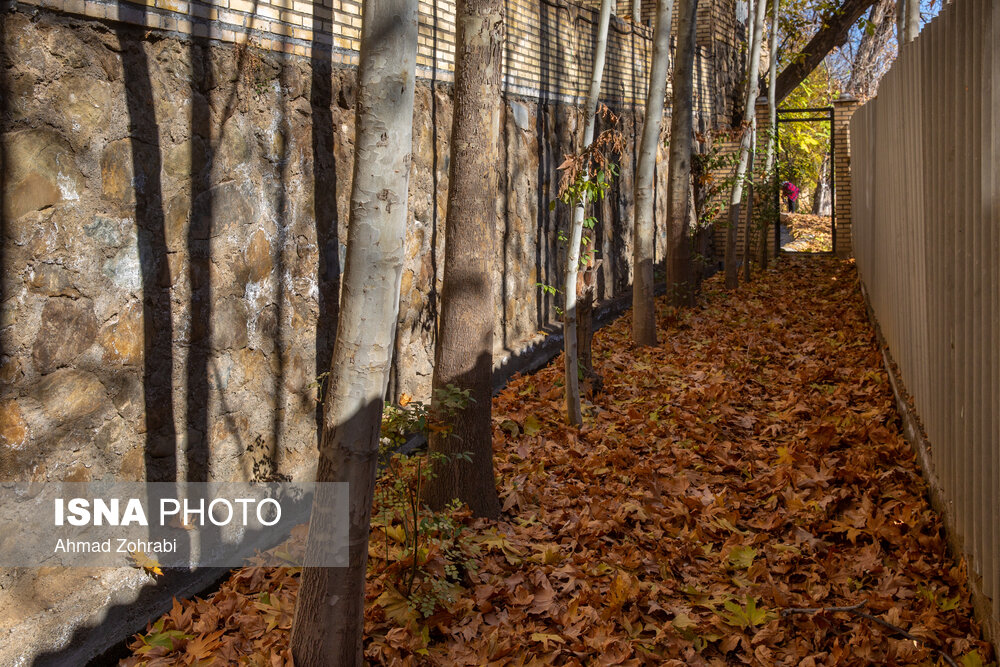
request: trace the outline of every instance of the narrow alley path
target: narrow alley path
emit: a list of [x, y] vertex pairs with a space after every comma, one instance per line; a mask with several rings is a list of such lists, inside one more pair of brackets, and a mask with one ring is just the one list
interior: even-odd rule
[[[419, 557], [423, 600], [438, 595], [421, 613], [402, 596], [400, 571], [417, 570], [399, 552], [396, 528], [375, 526], [372, 535], [366, 655], [374, 665], [891, 665], [986, 664], [992, 657], [973, 620], [962, 568], [947, 555], [941, 522], [928, 506], [924, 483], [900, 431], [887, 380], [862, 303], [853, 263], [829, 258], [796, 258], [732, 295], [722, 291], [718, 279], [709, 280], [699, 306], [673, 315], [660, 303], [660, 347], [638, 350], [630, 344], [628, 316], [597, 333], [594, 353], [605, 387], [585, 408], [586, 424], [578, 433], [563, 426], [560, 358], [535, 375], [514, 379], [495, 401], [494, 418], [498, 481], [506, 515], [499, 523], [483, 524], [464, 518], [464, 530], [442, 529]], [[296, 571], [241, 570], [218, 594], [229, 608], [243, 608], [244, 618], [286, 627], [297, 581]], [[259, 640], [210, 611], [218, 602], [184, 603], [201, 633], [225, 629], [213, 642], [251, 645]], [[857, 612], [781, 613], [789, 609], [863, 605]], [[275, 643], [266, 649], [282, 654], [288, 631]], [[169, 661], [183, 651], [160, 651]]]

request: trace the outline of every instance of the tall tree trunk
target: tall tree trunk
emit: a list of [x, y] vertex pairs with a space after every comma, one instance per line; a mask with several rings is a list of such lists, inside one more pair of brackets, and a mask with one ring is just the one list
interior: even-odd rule
[[[772, 174], [775, 164], [777, 133], [778, 129], [776, 95], [778, 19], [779, 13], [779, 0], [772, 0], [772, 13], [770, 29], [768, 88], [769, 129], [765, 169], [765, 178], [771, 179], [776, 188], [778, 180], [776, 174]], [[760, 270], [766, 270], [768, 265], [768, 232], [770, 225], [768, 221], [762, 219], [759, 232], [760, 258]]]
[[655, 232], [654, 223], [654, 190], [653, 185], [666, 88], [666, 78], [669, 60], [669, 46], [673, 0], [657, 0], [652, 60], [649, 77], [643, 126], [635, 173], [634, 198], [633, 272], [633, 309], [632, 338], [639, 345], [656, 345], [653, 265]]
[[920, 4], [919, 0], [907, 0], [905, 10], [904, 41], [907, 43], [911, 42], [916, 38], [920, 28]]
[[633, 20], [635, 24], [641, 24], [641, 0], [632, 0], [632, 14]]
[[[364, 4], [356, 112], [355, 160], [342, 298], [324, 409], [317, 482], [349, 482], [349, 567], [303, 569], [291, 636], [291, 648], [298, 667], [316, 667], [333, 664], [343, 667], [362, 666], [364, 594], [370, 524], [383, 400], [388, 380], [398, 308], [406, 226], [417, 42], [417, 0], [367, 0]], [[321, 493], [316, 493], [306, 553], [316, 555], [344, 546], [329, 543], [334, 518]]]
[[[433, 459], [434, 477], [425, 488], [425, 499], [432, 508], [439, 509], [457, 497], [478, 516], [497, 517], [500, 511], [493, 466], [491, 410], [495, 303], [493, 291], [499, 151], [504, 20], [504, 0], [459, 0], [456, 7], [457, 49], [443, 285], [433, 379], [435, 411], [441, 412], [437, 394], [451, 385], [469, 391], [474, 402], [454, 416], [449, 433], [431, 433], [429, 451], [445, 455]], [[456, 455], [464, 452], [471, 454], [471, 461]]]
[[691, 271], [690, 220], [690, 193], [693, 128], [694, 59], [696, 37], [698, 0], [681, 0], [678, 17], [676, 48], [673, 75], [672, 107], [668, 170], [667, 281], [671, 302], [675, 305], [690, 304], [694, 296], [693, 276]]
[[[589, 202], [585, 194], [574, 208], [567, 252], [564, 287], [565, 301], [563, 325], [565, 348], [565, 400], [569, 424], [577, 426], [583, 424], [580, 401], [577, 329], [577, 282], [579, 270], [583, 227], [585, 212]], [[596, 112], [605, 63], [608, 26], [611, 10], [611, 0], [602, 0], [591, 82], [585, 112], [585, 124], [582, 145], [582, 149], [589, 147], [594, 139]], [[585, 170], [584, 179], [589, 174]]]
[[752, 40], [750, 65], [748, 73], [748, 84], [744, 116], [744, 132], [741, 142], [735, 182], [733, 186], [730, 201], [730, 216], [726, 239], [725, 258], [725, 283], [728, 290], [738, 287], [738, 266], [736, 254], [737, 231], [740, 223], [743, 181], [746, 176], [751, 145], [755, 139], [754, 133], [755, 105], [759, 90], [759, 80], [758, 75], [763, 29], [765, 0], [759, 0], [760, 5], [757, 11]]
[[812, 214], [822, 216], [829, 216], [831, 213], [831, 197], [829, 180], [830, 176], [830, 157], [826, 156], [821, 164], [817, 185], [813, 195]]
[[[751, 235], [753, 223], [754, 209], [755, 204], [754, 199], [754, 185], [753, 178], [756, 154], [756, 140], [751, 145], [748, 168], [748, 172], [750, 176], [748, 187], [746, 212], [745, 216], [746, 220], [744, 228], [743, 269], [743, 276], [744, 282], [750, 282], [751, 278], [751, 264], [750, 260], [751, 246]], [[757, 130], [757, 121], [755, 117], [751, 125], [751, 131], [756, 139]], [[765, 9], [762, 2], [761, 10]]]

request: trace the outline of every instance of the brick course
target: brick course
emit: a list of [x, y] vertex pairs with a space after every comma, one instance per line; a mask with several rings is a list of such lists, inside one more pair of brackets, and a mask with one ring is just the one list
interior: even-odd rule
[[[332, 52], [332, 61], [336, 66], [357, 66], [360, 43], [361, 7], [360, 0], [140, 0], [122, 3], [112, 0], [18, 0], [15, 4], [41, 7], [54, 11], [120, 22], [307, 57], [316, 49]], [[593, 43], [599, 12], [600, 0], [509, 0], [507, 7], [507, 46], [505, 58], [505, 90], [510, 93], [544, 100], [580, 104], [586, 96], [592, 64]], [[727, 123], [733, 115], [732, 79], [743, 28], [735, 19], [734, 0], [703, 0], [699, 12], [696, 108], [700, 129]], [[652, 46], [651, 18], [655, 8], [655, 0], [644, 1], [642, 25], [632, 23], [630, 1], [620, 0], [619, 15], [611, 18], [607, 63], [602, 88], [602, 99], [616, 107], [644, 104]], [[450, 0], [422, 0], [419, 4], [418, 77], [447, 83], [454, 79], [455, 3]]]

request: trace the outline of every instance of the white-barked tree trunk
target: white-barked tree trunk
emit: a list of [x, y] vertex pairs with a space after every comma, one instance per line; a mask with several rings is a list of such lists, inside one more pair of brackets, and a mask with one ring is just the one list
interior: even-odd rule
[[[582, 425], [582, 414], [580, 400], [579, 365], [579, 355], [577, 335], [577, 286], [580, 262], [580, 253], [585, 214], [588, 202], [585, 194], [581, 201], [577, 202], [573, 210], [572, 224], [569, 236], [564, 284], [565, 294], [565, 304], [563, 322], [565, 349], [565, 394], [568, 422], [573, 425]], [[586, 150], [594, 141], [596, 114], [606, 57], [608, 27], [610, 19], [612, 0], [602, 0], [590, 88], [585, 110], [585, 121], [582, 148]]]
[[673, 0], [657, 0], [652, 57], [641, 138], [635, 171], [634, 196], [632, 338], [638, 345], [656, 345], [653, 260], [655, 237], [654, 214], [654, 182], [666, 87], [666, 79], [669, 62], [669, 47]]
[[[334, 346], [323, 415], [317, 482], [349, 482], [349, 567], [307, 567], [302, 572], [291, 636], [292, 653], [297, 667], [358, 667], [363, 664], [362, 646], [368, 542], [383, 402], [388, 381], [398, 309], [406, 227], [417, 43], [417, 0], [368, 0], [364, 2], [356, 112], [355, 155], [346, 256], [336, 340]], [[319, 562], [344, 545], [333, 543], [333, 522], [337, 520], [322, 492], [316, 491], [307, 546], [307, 562]]]

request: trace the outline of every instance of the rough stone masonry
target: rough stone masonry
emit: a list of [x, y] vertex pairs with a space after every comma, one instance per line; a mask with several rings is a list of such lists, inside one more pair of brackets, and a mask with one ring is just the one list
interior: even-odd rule
[[[305, 58], [21, 7], [3, 14], [2, 273], [0, 320], [0, 479], [63, 480], [202, 480], [261, 479], [307, 467], [316, 449], [317, 396], [334, 337], [351, 184], [355, 73], [319, 57]], [[576, 144], [578, 111], [571, 105], [507, 96], [498, 197], [496, 359], [528, 355], [540, 332], [558, 326], [556, 302], [537, 286], [560, 282], [562, 254], [557, 234], [567, 212], [547, 208], [559, 189], [557, 166]], [[451, 105], [448, 86], [423, 81], [417, 89], [407, 245], [391, 393], [425, 398], [429, 391], [443, 250]], [[0, 571], [0, 645], [3, 664], [68, 643], [70, 628], [104, 622], [104, 609], [116, 600], [127, 606], [145, 581], [133, 571], [56, 574]], [[603, 301], [629, 292], [632, 172], [627, 168], [600, 215], [598, 297]], [[170, 596], [166, 590], [119, 621], [133, 631]], [[621, 126], [630, 143], [635, 110], [624, 107]], [[665, 187], [657, 199], [657, 218], [664, 221]]]

